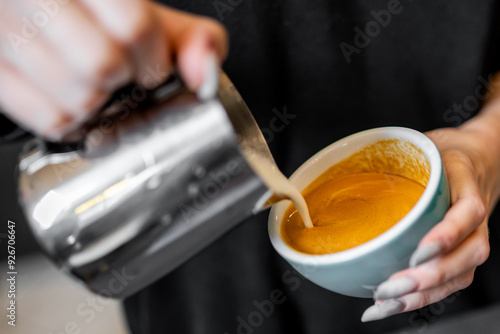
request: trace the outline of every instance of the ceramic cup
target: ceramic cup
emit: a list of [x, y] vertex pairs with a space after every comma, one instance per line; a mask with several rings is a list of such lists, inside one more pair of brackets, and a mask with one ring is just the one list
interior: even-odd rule
[[[375, 287], [390, 277], [393, 273], [407, 268], [411, 254], [415, 251], [419, 242], [428, 231], [443, 218], [450, 205], [449, 187], [438, 149], [430, 139], [420, 132], [411, 129], [399, 127], [386, 127], [367, 130], [351, 135], [328, 146], [310, 158], [289, 179], [302, 191], [315, 179], [332, 166], [368, 146], [381, 140], [394, 139], [398, 141], [411, 143], [419, 149], [419, 154], [403, 148], [404, 154], [408, 156], [408, 161], [399, 169], [404, 177], [405, 171], [422, 165], [427, 165], [428, 179], [427, 185], [420, 199], [405, 217], [388, 230], [372, 240], [351, 249], [326, 255], [310, 255], [295, 250], [282, 240], [280, 228], [284, 214], [291, 202], [283, 201], [273, 206], [270, 212], [268, 223], [269, 233], [272, 244], [278, 253], [306, 278], [320, 286], [332, 291], [349, 296], [371, 298]], [[392, 153], [389, 148], [386, 153], [389, 157]]]

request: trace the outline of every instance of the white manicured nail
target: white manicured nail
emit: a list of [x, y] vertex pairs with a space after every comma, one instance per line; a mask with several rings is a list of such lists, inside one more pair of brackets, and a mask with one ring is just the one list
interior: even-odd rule
[[440, 255], [443, 251], [443, 245], [439, 242], [435, 242], [423, 246], [416, 249], [412, 255], [409, 262], [410, 267], [415, 267], [436, 257]]
[[216, 59], [214, 54], [211, 54], [206, 57], [205, 62], [205, 75], [203, 84], [200, 87], [197, 92], [197, 95], [200, 100], [208, 100], [215, 97], [217, 93], [218, 89], [219, 73], [219, 69], [217, 64]]
[[416, 282], [410, 278], [405, 277], [403, 278], [388, 280], [384, 282], [379, 285], [374, 293], [374, 300], [385, 300], [399, 297], [413, 291], [416, 287]]
[[120, 88], [131, 81], [132, 75], [133, 73], [131, 68], [127, 66], [123, 66], [110, 76], [108, 80], [104, 83], [104, 88], [110, 90], [115, 90]]
[[36, 132], [49, 139], [56, 141], [62, 138], [63, 135], [61, 129], [64, 125], [64, 117], [54, 112], [38, 112], [34, 114], [32, 125], [33, 124], [33, 128], [38, 130]]
[[404, 310], [405, 306], [403, 302], [395, 299], [390, 299], [378, 304], [374, 305], [365, 310], [362, 316], [361, 321], [366, 322], [383, 319], [388, 317], [399, 313]]

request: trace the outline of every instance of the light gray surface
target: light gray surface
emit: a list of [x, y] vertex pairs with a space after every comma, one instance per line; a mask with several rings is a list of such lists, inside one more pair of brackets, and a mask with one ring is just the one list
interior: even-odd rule
[[[17, 312], [16, 327], [7, 325], [6, 309], [8, 301], [6, 279], [7, 265], [5, 261], [0, 262], [0, 333], [45, 334], [77, 333], [84, 334], [125, 334], [129, 333], [124, 320], [120, 303], [113, 300], [98, 298], [57, 270], [55, 266], [41, 255], [31, 255], [17, 258], [16, 266], [18, 271], [16, 286], [17, 293], [16, 298]], [[95, 302], [92, 307], [87, 303]]]

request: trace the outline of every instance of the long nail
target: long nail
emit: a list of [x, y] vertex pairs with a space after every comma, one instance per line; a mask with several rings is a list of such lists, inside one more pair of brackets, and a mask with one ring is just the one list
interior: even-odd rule
[[64, 135], [67, 131], [73, 120], [72, 116], [65, 114], [60, 115], [56, 113], [42, 112], [37, 112], [34, 116], [34, 122], [37, 126], [38, 131], [46, 138], [53, 141], [58, 141], [63, 138]]
[[130, 81], [133, 73], [132, 68], [123, 65], [118, 68], [114, 73], [110, 73], [106, 80], [106, 81], [103, 82], [103, 88], [107, 90], [116, 90], [116, 89], [121, 87], [126, 84]]
[[435, 242], [423, 246], [416, 249], [412, 255], [409, 262], [410, 267], [415, 267], [434, 258], [438, 256], [443, 252], [444, 248], [440, 242]]
[[413, 279], [407, 277], [403, 277], [403, 278], [388, 280], [384, 282], [379, 285], [374, 293], [374, 300], [384, 300], [396, 298], [411, 292], [416, 288], [417, 284]]
[[219, 69], [217, 64], [215, 55], [212, 53], [206, 57], [204, 67], [205, 65], [205, 74], [203, 83], [197, 91], [197, 95], [200, 100], [208, 100], [216, 96], [218, 88], [218, 83]]
[[390, 299], [378, 304], [374, 305], [365, 310], [362, 316], [361, 321], [366, 322], [383, 319], [388, 317], [399, 313], [405, 309], [405, 305], [402, 301], [394, 299]]

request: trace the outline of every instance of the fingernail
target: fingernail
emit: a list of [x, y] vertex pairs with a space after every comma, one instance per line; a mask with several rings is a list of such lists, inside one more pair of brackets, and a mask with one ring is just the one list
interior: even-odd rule
[[388, 280], [384, 282], [379, 285], [374, 293], [374, 300], [386, 300], [396, 298], [406, 294], [413, 291], [417, 285], [413, 279], [406, 277], [403, 278]]
[[361, 318], [361, 322], [366, 322], [383, 319], [388, 317], [399, 313], [404, 310], [405, 306], [403, 302], [399, 300], [394, 299], [390, 299], [378, 304], [374, 305], [365, 310]]
[[217, 64], [215, 55], [212, 53], [206, 57], [204, 67], [205, 71], [204, 82], [197, 91], [197, 95], [200, 100], [207, 100], [215, 97], [217, 93], [218, 89], [219, 73], [219, 69]]
[[436, 257], [440, 255], [443, 251], [443, 245], [439, 242], [435, 242], [423, 246], [416, 249], [412, 255], [409, 262], [410, 267], [415, 267]]
[[103, 83], [103, 88], [107, 90], [115, 90], [128, 83], [131, 79], [133, 73], [132, 70], [129, 66], [121, 66], [119, 69], [110, 75], [108, 80], [105, 80], [107, 81]]
[[71, 123], [72, 117], [68, 115], [64, 114], [60, 114], [53, 112], [39, 112], [35, 114], [33, 123], [36, 124], [36, 127], [41, 135], [46, 138], [53, 141], [59, 141], [63, 137], [64, 133], [64, 129]]

